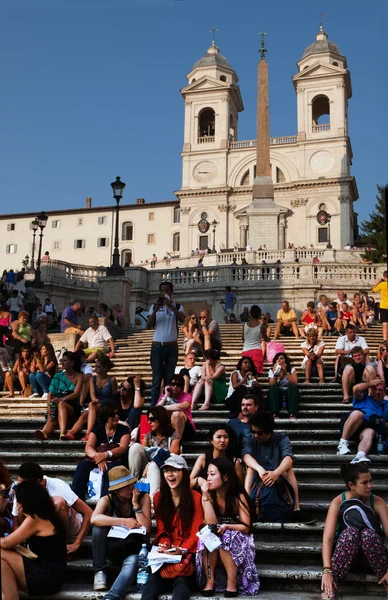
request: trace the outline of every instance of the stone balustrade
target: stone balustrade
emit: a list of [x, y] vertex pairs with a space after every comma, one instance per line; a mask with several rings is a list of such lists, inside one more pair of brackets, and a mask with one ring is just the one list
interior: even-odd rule
[[59, 260], [50, 260], [41, 263], [41, 276], [43, 281], [48, 284], [57, 282], [66, 283], [64, 282], [84, 287], [98, 287], [98, 280], [106, 275], [106, 268], [104, 267], [89, 266], [85, 265], [75, 265]]
[[[293, 144], [297, 143], [297, 136], [295, 135], [293, 136], [285, 136], [273, 138], [270, 138], [270, 145], [274, 145]], [[229, 147], [233, 149], [256, 147], [257, 143], [257, 140], [242, 140], [240, 141], [230, 142]]]

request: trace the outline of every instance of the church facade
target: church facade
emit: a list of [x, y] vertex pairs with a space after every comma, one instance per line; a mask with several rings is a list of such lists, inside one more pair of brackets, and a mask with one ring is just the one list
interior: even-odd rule
[[[187, 76], [188, 83], [181, 91], [184, 102], [184, 134], [182, 154], [182, 187], [174, 193], [178, 200], [150, 204], [141, 199], [134, 205], [123, 205], [120, 210], [120, 253], [122, 263], [145, 264], [154, 254], [160, 259], [169, 252], [184, 259], [195, 249], [212, 248], [215, 239], [217, 250], [236, 247], [257, 250], [260, 244], [250, 213], [256, 169], [257, 139], [239, 140], [238, 122], [243, 106], [237, 75], [214, 42], [204, 56], [198, 60]], [[348, 131], [348, 101], [352, 95], [350, 75], [345, 58], [321, 27], [314, 42], [307, 47], [297, 65], [293, 80], [297, 101], [297, 123], [295, 135], [270, 139], [270, 167], [278, 216], [276, 227], [266, 241], [266, 249], [282, 249], [290, 246], [323, 249], [329, 244], [336, 250], [353, 243], [356, 220], [353, 205], [358, 196], [355, 180], [351, 174], [352, 152]], [[114, 241], [114, 206], [93, 208], [89, 199], [84, 209], [67, 209], [49, 212], [42, 251], [48, 251], [51, 258], [86, 265], [110, 265]], [[0, 254], [4, 268], [20, 268], [22, 259], [28, 254], [31, 258], [32, 234], [29, 227], [33, 214], [0, 215]]]

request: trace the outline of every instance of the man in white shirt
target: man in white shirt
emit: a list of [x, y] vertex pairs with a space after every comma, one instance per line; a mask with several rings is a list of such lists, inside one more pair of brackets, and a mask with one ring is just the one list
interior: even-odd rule
[[337, 356], [335, 363], [335, 376], [331, 382], [337, 382], [337, 375], [342, 372], [346, 365], [352, 363], [352, 357], [351, 350], [356, 347], [361, 347], [365, 356], [365, 362], [369, 362], [369, 349], [365, 338], [356, 334], [356, 327], [349, 323], [345, 329], [345, 335], [338, 338], [335, 351]]
[[17, 290], [13, 290], [11, 295], [9, 299], [7, 300], [6, 305], [8, 306], [9, 310], [12, 314], [13, 320], [17, 320], [19, 311], [22, 309], [23, 305], [22, 301], [19, 296], [19, 292]]
[[[19, 468], [18, 473], [18, 483], [28, 480], [35, 480], [46, 489], [53, 500], [55, 505], [56, 511], [61, 519], [67, 533], [67, 541], [72, 542], [67, 545], [67, 551], [68, 555], [77, 551], [81, 544], [89, 529], [92, 513], [92, 509], [72, 491], [69, 485], [60, 479], [43, 476], [43, 471], [39, 464], [31, 461], [23, 463]], [[17, 504], [15, 494], [14, 498], [12, 512], [17, 526], [20, 526]]]
[[201, 377], [202, 373], [202, 367], [198, 365], [195, 365], [195, 353], [187, 353], [184, 358], [184, 366], [177, 366], [175, 370], [175, 374], [179, 374], [183, 375], [185, 382], [184, 392], [191, 393], [196, 384]]
[[[75, 350], [83, 349], [87, 357], [87, 362], [93, 362], [96, 358], [97, 352], [101, 352], [108, 353], [109, 358], [113, 358], [115, 354], [115, 349], [113, 339], [107, 328], [103, 325], [99, 325], [99, 321], [97, 316], [94, 315], [89, 318], [89, 323], [90, 327], [85, 331], [76, 345]], [[110, 347], [110, 352], [107, 351]]]
[[333, 301], [337, 303], [337, 307], [344, 303], [347, 303], [350, 308], [353, 304], [352, 301], [351, 301], [348, 299], [343, 291], [339, 290], [338, 293], [338, 297]]
[[156, 302], [152, 305], [148, 313], [147, 325], [147, 329], [154, 329], [153, 341], [151, 347], [151, 354], [150, 359], [152, 371], [151, 407], [155, 406], [159, 398], [160, 392], [160, 388], [162, 380], [167, 384], [173, 378], [178, 357], [178, 347], [177, 340], [179, 323], [183, 323], [185, 318], [183, 306], [172, 301], [173, 287], [171, 281], [163, 281], [159, 286], [159, 297]]

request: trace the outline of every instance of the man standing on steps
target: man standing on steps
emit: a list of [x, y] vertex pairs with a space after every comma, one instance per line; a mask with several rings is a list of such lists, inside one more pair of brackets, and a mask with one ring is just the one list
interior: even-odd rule
[[[23, 463], [18, 470], [18, 483], [28, 480], [36, 480], [42, 487], [46, 488], [54, 503], [56, 511], [62, 522], [67, 533], [67, 551], [68, 555], [72, 554], [78, 550], [89, 529], [93, 510], [73, 492], [69, 485], [59, 478], [55, 478], [43, 476], [43, 471], [40, 465], [33, 461]], [[20, 526], [18, 509], [15, 494], [14, 499], [12, 513], [15, 518], [15, 522]]]
[[151, 307], [148, 313], [147, 325], [147, 329], [154, 329], [154, 334], [151, 349], [150, 359], [152, 372], [151, 407], [155, 406], [159, 398], [162, 379], [165, 385], [170, 382], [174, 374], [178, 356], [178, 347], [177, 340], [179, 323], [183, 323], [185, 318], [183, 306], [172, 301], [173, 287], [172, 283], [168, 281], [163, 281], [159, 286], [159, 296], [157, 300]]
[[383, 278], [379, 280], [373, 290], [374, 293], [380, 292], [381, 296], [380, 307], [380, 320], [383, 325], [383, 337], [384, 341], [388, 341], [388, 271], [384, 271]]
[[366, 462], [370, 463], [370, 459], [366, 456], [371, 449], [376, 436], [386, 434], [387, 428], [386, 421], [388, 421], [388, 400], [384, 400], [385, 392], [385, 382], [378, 378], [368, 382], [364, 382], [354, 386], [353, 391], [353, 412], [344, 415], [342, 435], [337, 448], [337, 455], [340, 456], [351, 454], [349, 446], [349, 441], [353, 438], [359, 439], [358, 450], [356, 455], [351, 462], [353, 463]]
[[259, 408], [259, 401], [258, 397], [252, 394], [248, 394], [242, 399], [241, 406], [241, 412], [239, 416], [228, 421], [228, 425], [233, 429], [236, 434], [237, 447], [235, 452], [233, 454], [236, 458], [240, 458], [241, 456], [243, 438], [251, 432], [250, 418], [254, 415]]
[[237, 301], [237, 297], [236, 296], [232, 291], [232, 290], [231, 286], [226, 286], [225, 289], [224, 309], [225, 311], [225, 323], [228, 323], [230, 315], [233, 313], [235, 305]]

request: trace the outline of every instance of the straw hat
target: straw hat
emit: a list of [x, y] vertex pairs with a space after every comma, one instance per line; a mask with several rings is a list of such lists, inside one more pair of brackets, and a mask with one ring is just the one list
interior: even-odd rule
[[135, 483], [139, 480], [135, 476], [131, 474], [127, 468], [123, 466], [117, 466], [108, 471], [109, 482], [109, 486], [108, 491], [114, 491]]

